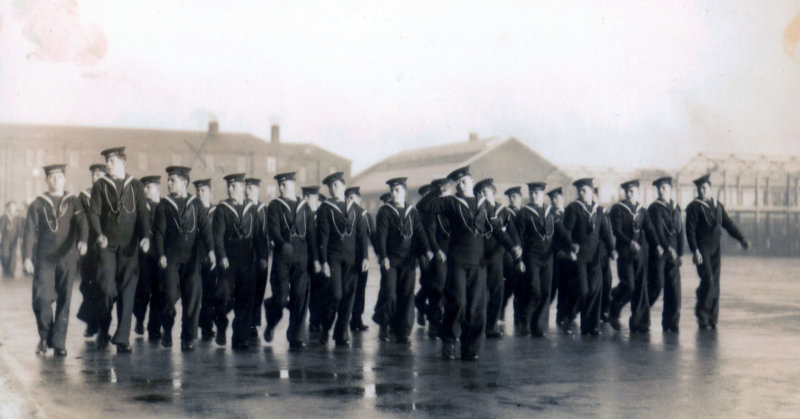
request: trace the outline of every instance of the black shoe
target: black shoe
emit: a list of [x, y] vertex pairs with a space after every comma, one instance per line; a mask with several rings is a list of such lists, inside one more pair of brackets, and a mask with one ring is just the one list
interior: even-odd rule
[[405, 336], [398, 336], [396, 337], [396, 341], [398, 344], [402, 344], [406, 345], [411, 343], [409, 337], [404, 335]]
[[456, 352], [456, 348], [454, 343], [444, 343], [442, 347], [441, 353], [443, 358], [447, 360], [455, 360]]
[[306, 345], [304, 342], [300, 341], [291, 341], [290, 340], [289, 345], [290, 350], [294, 351], [298, 351], [303, 349]]
[[100, 332], [97, 336], [95, 345], [96, 349], [100, 350], [104, 350], [108, 345], [110, 341], [110, 337], [107, 333]]
[[601, 321], [605, 323], [607, 323], [611, 320], [610, 319], [609, 313], [602, 313], [601, 316]]
[[429, 339], [434, 340], [436, 340], [440, 338], [439, 330], [438, 326], [437, 326], [432, 323], [431, 323], [428, 328], [427, 334]]
[[335, 342], [335, 346], [340, 348], [349, 347], [350, 345], [350, 341], [348, 340], [336, 340]]
[[461, 360], [466, 361], [478, 361], [479, 359], [479, 355], [477, 354], [467, 353], [463, 353], [461, 357]]
[[317, 339], [319, 344], [324, 346], [328, 344], [329, 336], [329, 332], [326, 330], [320, 330]]
[[273, 328], [268, 326], [265, 329], [263, 336], [264, 341], [268, 343], [271, 343], [273, 339]]
[[514, 328], [514, 332], [515, 336], [524, 337], [529, 335], [530, 331], [528, 327], [527, 327], [522, 323], [515, 323]]
[[588, 331], [583, 331], [580, 333], [584, 336], [599, 336], [601, 335], [601, 331], [598, 329], [593, 329]]
[[573, 333], [572, 330], [572, 323], [567, 320], [563, 320], [559, 323], [559, 327], [565, 335], [570, 335]]
[[426, 324], [426, 320], [425, 313], [421, 310], [417, 310], [417, 324], [420, 326], [425, 326]]
[[385, 326], [381, 326], [379, 332], [379, 340], [384, 342], [388, 342], [391, 341], [391, 335], [390, 330], [389, 328]]
[[633, 330], [632, 328], [631, 333], [644, 334], [646, 334], [645, 335], [650, 333], [650, 331], [649, 327], [642, 327], [634, 329]]
[[40, 339], [40, 340], [36, 347], [36, 354], [38, 355], [42, 355], [46, 354], [48, 350], [47, 343], [46, 339]]
[[232, 349], [238, 351], [243, 351], [248, 349], [248, 345], [246, 342], [237, 340], [232, 342]]
[[531, 336], [535, 338], [541, 338], [545, 336], [545, 333], [542, 331], [536, 330], [531, 332]]
[[215, 338], [215, 343], [220, 346], [226, 346], [227, 342], [225, 331], [217, 333], [217, 334]]
[[215, 333], [214, 330], [209, 328], [210, 329], [202, 329], [201, 334], [203, 340], [209, 340], [215, 337]]
[[83, 336], [86, 338], [90, 338], [96, 335], [99, 329], [95, 326], [87, 326]]
[[181, 344], [181, 351], [184, 352], [190, 352], [194, 350], [195, 346], [195, 345], [194, 341], [182, 341]]
[[62, 348], [56, 348], [54, 351], [54, 355], [58, 357], [66, 357], [67, 355], [67, 350]]
[[352, 330], [351, 331], [360, 333], [366, 331], [370, 328], [362, 323], [359, 324], [351, 324], [350, 329]]
[[502, 333], [496, 328], [493, 329], [486, 332], [486, 338], [489, 339], [498, 339], [502, 337]]
[[142, 321], [141, 321], [137, 319], [136, 322], [134, 329], [135, 334], [140, 335], [140, 336], [144, 334], [144, 327]]
[[148, 340], [152, 342], [157, 342], [161, 340], [162, 336], [163, 335], [159, 332], [148, 332]]
[[165, 348], [171, 348], [172, 346], [172, 339], [171, 334], [164, 334], [162, 337], [161, 342], [161, 346]]
[[709, 324], [700, 324], [698, 325], [700, 330], [711, 330], [713, 327]]
[[611, 317], [609, 321], [610, 326], [616, 331], [620, 331], [622, 327], [618, 317]]
[[130, 344], [116, 344], [118, 354], [126, 353], [130, 353], [132, 352], [132, 348]]
[[257, 339], [258, 337], [258, 330], [256, 326], [251, 326], [250, 325], [248, 338], [251, 339]]

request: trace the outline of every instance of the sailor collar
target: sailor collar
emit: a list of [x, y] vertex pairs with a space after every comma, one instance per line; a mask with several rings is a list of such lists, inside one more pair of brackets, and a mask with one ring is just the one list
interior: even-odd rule
[[674, 201], [670, 200], [669, 202], [659, 199], [658, 199], [654, 202], [656, 203], [667, 208], [671, 210], [673, 210], [675, 209], [675, 205]]
[[[382, 206], [390, 208], [393, 211], [400, 217], [400, 213], [399, 208], [398, 208], [394, 205], [390, 203], [384, 203]], [[404, 210], [403, 218], [408, 217], [408, 216], [414, 207], [410, 204], [406, 204]]]
[[[105, 180], [116, 192], [116, 185], [113, 179], [108, 174], [104, 174], [100, 179]], [[132, 177], [126, 174], [123, 184], [123, 190], [133, 179]]]
[[[465, 198], [457, 195], [452, 195], [453, 198], [463, 205], [468, 209], [469, 209], [469, 205]], [[481, 197], [481, 198], [477, 200], [476, 208], [480, 208], [481, 205], [485, 202], [485, 198]]]
[[[705, 200], [699, 198], [699, 197], [694, 199], [694, 201], [710, 209], [714, 209], [717, 207], [717, 203], [716, 199], [712, 197], [708, 202]], [[710, 206], [709, 204], [710, 201]]]
[[577, 202], [584, 211], [591, 216], [595, 214], [598, 208], [597, 202], [593, 202], [590, 210], [583, 201], [579, 200], [574, 201]]
[[549, 214], [551, 210], [551, 206], [550, 205], [546, 205], [542, 207], [544, 211], [543, 215], [540, 215], [537, 209], [527, 204], [522, 209], [526, 209], [538, 217], [542, 218], [546, 218]]
[[[177, 204], [172, 197], [168, 195], [168, 196], [162, 198], [174, 207], [176, 211], [179, 211], [179, 208]], [[196, 200], [196, 196], [194, 195], [188, 194], [186, 200], [185, 207], [183, 208], [188, 208], [191, 203], [195, 198]]]
[[620, 206], [626, 209], [631, 215], [635, 215], [643, 208], [641, 204], [637, 203], [635, 207], [631, 209], [630, 203], [626, 201], [621, 201], [614, 205], [616, 205]]
[[[221, 204], [229, 209], [232, 213], [238, 217], [239, 217], [239, 215], [234, 207], [226, 200], [227, 201], [222, 201]], [[252, 202], [248, 201], [245, 201], [245, 204], [242, 213], [243, 217], [252, 206]]]
[[[51, 198], [45, 193], [42, 194], [38, 196], [38, 197], [48, 204], [51, 208], [56, 209], [54, 204]], [[67, 199], [72, 196], [72, 195], [65, 191], [61, 198], [60, 205], [58, 206], [62, 207]]]

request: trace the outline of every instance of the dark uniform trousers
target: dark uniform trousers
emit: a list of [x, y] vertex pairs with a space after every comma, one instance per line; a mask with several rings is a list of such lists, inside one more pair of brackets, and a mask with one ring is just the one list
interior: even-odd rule
[[309, 323], [310, 327], [322, 327], [322, 322], [321, 307], [323, 304], [323, 297], [322, 293], [328, 278], [326, 278], [322, 272], [316, 273], [313, 272], [313, 267], [309, 266], [309, 271], [308, 269], [310, 279], [309, 288]]
[[382, 326], [390, 326], [395, 335], [399, 337], [406, 337], [410, 335], [413, 326], [414, 316], [414, 293], [416, 268], [415, 264], [405, 264], [401, 266], [392, 266], [387, 270], [381, 267], [381, 281], [379, 294], [375, 308], [374, 321]]
[[205, 260], [201, 265], [201, 271], [200, 273], [202, 285], [201, 305], [198, 324], [201, 330], [205, 332], [210, 332], [213, 330], [214, 320], [216, 314], [215, 297], [217, 285], [217, 270], [211, 270], [211, 263]]
[[326, 334], [334, 327], [333, 338], [336, 342], [342, 342], [349, 341], [349, 334], [348, 329], [353, 307], [357, 277], [353, 260], [345, 259], [330, 259], [328, 262], [331, 274], [330, 278], [323, 277], [323, 282], [320, 292], [323, 297], [320, 306], [321, 323], [322, 329], [321, 333]]
[[282, 320], [284, 308], [288, 308], [290, 313], [289, 324], [287, 331], [287, 341], [292, 342], [306, 342], [308, 338], [305, 326], [306, 316], [309, 305], [309, 283], [308, 266], [306, 258], [290, 261], [280, 261], [273, 257], [270, 283], [272, 296], [264, 301], [264, 305], [267, 327], [273, 328]]
[[444, 316], [442, 330], [442, 339], [447, 343], [454, 343], [460, 339], [462, 354], [479, 354], [484, 337], [486, 322], [486, 268], [476, 264], [458, 264], [450, 263], [447, 267], [447, 279], [444, 289]]
[[77, 314], [77, 318], [85, 322], [90, 330], [96, 331], [98, 324], [98, 316], [97, 303], [100, 296], [97, 284], [98, 249], [96, 245], [90, 243], [86, 253], [79, 261], [80, 282], [79, 289], [83, 297], [82, 301]]
[[351, 322], [350, 321], [352, 327], [357, 327], [363, 324], [362, 318], [365, 308], [365, 296], [368, 277], [369, 272], [359, 272], [357, 274], [356, 293], [354, 299], [354, 304]]
[[519, 302], [515, 292], [523, 276], [521, 273], [516, 270], [513, 257], [510, 252], [505, 252], [503, 258], [503, 273], [504, 277], [503, 296], [503, 300], [499, 314], [499, 320], [504, 322], [506, 308], [509, 301], [513, 295], [515, 298], [513, 303], [514, 319], [515, 324], [519, 323], [518, 319], [519, 319], [520, 308], [518, 308]]
[[215, 323], [217, 328], [217, 333], [225, 336], [229, 322], [228, 315], [229, 311], [234, 311], [234, 320], [232, 326], [232, 342], [237, 343], [243, 343], [248, 336], [255, 286], [255, 265], [249, 261], [237, 261], [231, 260], [228, 269], [221, 271], [216, 294], [217, 298]]
[[[719, 309], [720, 285], [721, 259], [721, 249], [719, 246], [714, 250], [710, 251], [706, 249], [701, 249], [701, 255], [703, 259], [703, 263], [696, 266], [700, 281], [698, 288], [696, 289], [697, 303], [695, 309], [695, 314], [700, 325], [705, 325], [716, 326], [718, 321]], [[666, 288], [665, 290], [665, 306], [667, 301]]]
[[[70, 250], [62, 257], [57, 260], [51, 260], [47, 258], [39, 258], [36, 262], [35, 273], [33, 279], [32, 303], [37, 323], [40, 338], [46, 340], [49, 346], [59, 349], [64, 349], [68, 323], [71, 298], [74, 278], [77, 274], [78, 256], [76, 250]], [[56, 305], [55, 314], [52, 307], [54, 301]]]
[[524, 255], [526, 270], [515, 291], [517, 297], [519, 309], [519, 324], [529, 327], [531, 332], [535, 334], [543, 333], [548, 330], [549, 317], [553, 270], [552, 255], [544, 259], [535, 255]]
[[486, 262], [487, 305], [486, 310], [486, 330], [493, 330], [496, 328], [502, 306], [504, 294], [504, 258], [505, 250], [502, 247], [487, 257]]
[[578, 261], [574, 263], [575, 274], [571, 279], [569, 286], [574, 297], [568, 317], [569, 320], [575, 319], [579, 310], [581, 317], [581, 333], [590, 333], [599, 328], [601, 309], [602, 273], [602, 268], [599, 259], [599, 251], [591, 261], [583, 262]]
[[657, 256], [656, 251], [651, 249], [649, 258], [647, 279], [648, 285], [648, 297], [650, 306], [654, 305], [660, 295], [661, 290], [664, 290], [662, 318], [662, 327], [666, 329], [677, 328], [680, 320], [681, 294], [680, 259], [675, 260], [671, 259], [669, 253], [665, 252], [661, 257]]
[[[200, 262], [192, 258], [188, 261], [183, 263], [169, 262], [163, 273], [163, 280], [160, 294], [164, 297], [161, 319], [165, 334], [170, 337], [175, 320], [176, 311], [175, 304], [180, 298], [182, 309], [181, 334], [181, 342], [190, 342], [196, 340], [199, 320], [202, 291], [202, 284], [200, 272]], [[151, 313], [155, 311], [151, 305]]]
[[148, 305], [150, 308], [147, 329], [150, 334], [157, 335], [161, 334], [162, 320], [162, 316], [165, 304], [163, 294], [159, 292], [160, 288], [162, 273], [158, 266], [156, 258], [152, 252], [144, 253], [140, 252], [139, 273], [139, 277], [136, 289], [133, 307], [133, 316], [140, 322], [144, 322], [148, 309]]
[[249, 324], [249, 327], [254, 328], [261, 325], [262, 310], [262, 306], [266, 292], [266, 289], [269, 276], [269, 268], [262, 269], [257, 265], [260, 263], [257, 259], [254, 276], [254, 289], [253, 300], [251, 304], [251, 316]]
[[420, 265], [420, 272], [419, 283], [420, 287], [414, 298], [414, 304], [417, 310], [422, 313], [427, 317], [429, 309], [430, 281], [431, 271], [432, 271], [430, 262], [424, 266]]
[[112, 340], [113, 344], [129, 344], [133, 306], [138, 278], [139, 260], [139, 249], [135, 243], [127, 249], [109, 245], [104, 249], [100, 249], [98, 257], [98, 286], [101, 295], [98, 301], [98, 312], [102, 314], [99, 319], [99, 325], [100, 333], [107, 334], [110, 326], [112, 307], [116, 301], [117, 323], [117, 330]]
[[566, 319], [571, 319], [571, 315], [575, 301], [575, 294], [571, 287], [574, 282], [572, 279], [577, 275], [576, 270], [576, 263], [559, 254], [554, 255], [553, 270], [553, 286], [551, 292], [551, 298], [555, 297], [556, 303], [556, 322], [559, 323]]
[[647, 247], [643, 247], [637, 254], [620, 255], [617, 261], [617, 269], [620, 283], [613, 289], [609, 313], [611, 318], [619, 318], [622, 309], [629, 301], [631, 305], [631, 315], [629, 321], [630, 331], [645, 331], [650, 329], [650, 303], [648, 297], [648, 283], [647, 279], [648, 269], [647, 261], [649, 257]]
[[[3, 275], [7, 278], [11, 278], [14, 276], [16, 269], [16, 251], [21, 233], [23, 233], [17, 229], [7, 228], [5, 233], [2, 238], [2, 242], [0, 242], [0, 265], [2, 265]], [[8, 222], [11, 223], [17, 223], [16, 219]]]
[[601, 302], [601, 314], [608, 314], [610, 309], [612, 298], [612, 285], [613, 279], [609, 257], [607, 252], [603, 250], [601, 253], [600, 266], [602, 279]]

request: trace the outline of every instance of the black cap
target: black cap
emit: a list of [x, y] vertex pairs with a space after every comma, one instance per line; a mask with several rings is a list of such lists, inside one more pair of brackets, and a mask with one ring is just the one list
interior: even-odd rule
[[354, 187], [350, 187], [345, 190], [345, 197], [349, 196], [352, 194], [359, 195], [360, 197], [360, 187], [356, 186], [352, 186]]
[[450, 179], [445, 177], [446, 178], [439, 178], [435, 179], [431, 182], [431, 186], [438, 188], [450, 182]]
[[296, 178], [296, 172], [286, 172], [288, 173], [283, 173], [275, 175], [274, 178], [278, 183], [281, 183], [289, 180], [294, 181]]
[[653, 186], [657, 188], [661, 186], [663, 184], [668, 184], [672, 187], [672, 178], [668, 176], [664, 177], [662, 177], [657, 179], [653, 182]]
[[562, 187], [557, 187], [557, 188], [551, 190], [546, 194], [552, 199], [558, 195], [563, 195]]
[[457, 181], [461, 178], [465, 176], [469, 176], [470, 174], [469, 170], [469, 166], [464, 166], [453, 171], [449, 174], [448, 174], [447, 178], [451, 181]]
[[89, 168], [90, 172], [101, 171], [105, 173], [107, 172], [107, 168], [105, 164], [91, 164]]
[[170, 166], [166, 168], [166, 172], [169, 176], [173, 175], [177, 175], [186, 178], [184, 179], [189, 179], [189, 173], [191, 172], [191, 168], [183, 166]]
[[580, 188], [584, 186], [588, 186], [594, 189], [593, 178], [583, 178], [577, 180], [573, 182], [573, 186], [577, 187], [575, 188]]
[[396, 177], [398, 178], [393, 178], [386, 181], [386, 184], [391, 188], [392, 188], [398, 185], [406, 186], [407, 181], [407, 177]]
[[432, 191], [433, 187], [432, 185], [428, 184], [429, 185], [424, 185], [418, 190], [419, 194], [423, 196], [426, 195]]
[[229, 184], [237, 182], [245, 182], [245, 177], [247, 176], [243, 173], [238, 173], [234, 174], [230, 174], [223, 177], [227, 184]]
[[310, 195], [319, 194], [320, 187], [315, 185], [313, 186], [306, 186], [301, 188], [302, 194], [305, 196]]
[[245, 181], [246, 185], [250, 185], [259, 186], [260, 188], [261, 179], [257, 178], [246, 178]]
[[705, 183], [711, 184], [710, 178], [710, 174], [706, 174], [694, 180], [693, 183], [698, 187]]
[[488, 178], [481, 180], [475, 184], [473, 190], [475, 193], [480, 192], [484, 189], [488, 187], [490, 187], [494, 188], [493, 179], [491, 178]]
[[150, 184], [151, 183], [160, 184], [161, 176], [156, 175], [153, 175], [149, 176], [145, 176], [140, 179], [141, 183], [144, 185]]
[[546, 189], [546, 185], [548, 185], [544, 182], [529, 182], [531, 183], [527, 183], [527, 188], [528, 186], [529, 193], [532, 192], [539, 190], [543, 191]]
[[112, 156], [126, 157], [125, 156], [125, 147], [113, 147], [115, 148], [111, 148], [101, 151], [100, 155], [101, 154], [107, 159]]
[[44, 166], [43, 168], [45, 175], [45, 176], [49, 176], [50, 174], [59, 173], [65, 173], [66, 164], [55, 164], [53, 165]]
[[340, 181], [344, 182], [344, 173], [342, 172], [335, 172], [325, 177], [322, 182], [324, 185], [329, 186], [334, 182], [336, 181]]
[[383, 202], [386, 203], [390, 202], [392, 199], [391, 193], [387, 193], [389, 192], [382, 194], [379, 199]]
[[198, 179], [200, 180], [195, 180], [193, 183], [196, 188], [199, 189], [199, 188], [204, 186], [211, 187], [211, 179]]
[[634, 180], [632, 180], [625, 182], [620, 185], [621, 188], [626, 191], [630, 188], [633, 187], [637, 187], [637, 189], [640, 185], [640, 183], [638, 179]]
[[517, 186], [513, 187], [512, 187], [505, 190], [504, 194], [509, 197], [514, 194], [522, 194], [521, 189], [521, 187]]

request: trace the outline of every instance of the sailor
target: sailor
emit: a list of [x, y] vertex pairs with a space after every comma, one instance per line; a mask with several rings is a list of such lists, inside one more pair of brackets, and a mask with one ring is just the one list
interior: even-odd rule
[[[308, 270], [310, 278], [309, 295], [309, 339], [317, 339], [321, 328], [320, 306], [322, 299], [321, 291], [325, 282], [325, 277], [322, 273], [318, 253], [318, 246], [314, 250], [314, 260], [309, 262]], [[319, 194], [319, 186], [314, 185], [301, 187], [303, 198], [312, 214], [312, 221], [316, 232], [317, 220], [317, 212], [324, 197]], [[315, 240], [317, 238], [315, 233]]]
[[[98, 249], [96, 232], [89, 228], [86, 254], [82, 256], [79, 262], [79, 270], [81, 278], [79, 289], [83, 297], [82, 302], [78, 310], [77, 318], [85, 322], [87, 326], [83, 337], [90, 338], [95, 336], [98, 330], [97, 300], [99, 297], [98, 287], [96, 282]], [[92, 164], [89, 168], [92, 186], [101, 177], [105, 175], [107, 167], [103, 164]], [[79, 193], [79, 198], [83, 206], [84, 215], [88, 214], [91, 203], [91, 186]]]
[[[362, 317], [365, 307], [365, 296], [369, 271], [359, 271], [357, 275], [356, 291], [353, 309], [350, 322], [350, 329], [355, 332], [362, 332], [368, 330], [368, 326], [363, 323]], [[352, 199], [359, 206], [355, 208], [360, 211], [360, 216], [363, 220], [360, 221], [359, 225], [365, 228], [365, 233], [369, 240], [372, 240], [376, 234], [376, 225], [375, 220], [369, 212], [364, 210], [360, 207], [361, 203], [360, 187], [347, 188], [346, 199]], [[357, 255], [362, 255], [363, 258], [368, 258], [368, 247], [362, 248], [362, 244], [359, 240], [357, 243]]]
[[[553, 253], [553, 270], [551, 296], [551, 303], [557, 300], [556, 309], [556, 324], [561, 325], [563, 319], [567, 318], [572, 309], [574, 303], [574, 299], [570, 287], [570, 280], [575, 274], [574, 264], [569, 257], [570, 250], [570, 243], [560, 234], [554, 234], [551, 245]], [[560, 232], [561, 228], [565, 209], [565, 205], [562, 187], [558, 187], [551, 190], [547, 193], [552, 210], [556, 232]], [[563, 331], [571, 333], [572, 324], [571, 326]]]
[[[444, 311], [444, 288], [447, 277], [447, 252], [450, 240], [450, 220], [443, 215], [420, 212], [425, 227], [426, 227], [428, 239], [431, 250], [434, 254], [434, 259], [429, 262], [430, 277], [428, 286], [426, 315], [428, 322], [428, 337], [435, 340], [440, 338]], [[431, 183], [430, 194], [434, 197], [452, 196], [452, 183], [447, 177], [434, 179]]]
[[5, 214], [0, 219], [0, 264], [2, 267], [4, 277], [8, 279], [13, 278], [16, 272], [17, 256], [17, 248], [22, 237], [24, 229], [25, 217], [18, 215], [18, 206], [16, 201], [10, 201], [6, 203]]
[[[208, 258], [209, 252], [214, 249], [213, 242], [211, 248], [206, 248], [205, 243], [201, 240], [199, 244], [200, 248], [199, 253], [202, 258], [201, 272], [202, 292], [200, 311], [198, 323], [201, 331], [201, 337], [204, 339], [210, 339], [215, 336], [214, 327], [214, 317], [216, 312], [215, 301], [215, 296], [217, 284], [217, 274], [219, 270], [212, 266], [210, 258]], [[202, 211], [207, 218], [213, 235], [213, 214], [217, 207], [211, 203], [212, 198], [211, 179], [198, 179], [193, 182], [196, 192], [196, 196], [202, 205]]]
[[[96, 342], [97, 349], [104, 349], [111, 340], [117, 347], [117, 353], [129, 353], [132, 349], [129, 342], [133, 306], [138, 279], [139, 261], [139, 250], [146, 253], [150, 247], [151, 228], [147, 207], [147, 200], [142, 183], [126, 173], [126, 157], [124, 147], [115, 147], [100, 152], [105, 158], [108, 173], [95, 183], [92, 190], [90, 211], [88, 215], [90, 226], [98, 236], [97, 241], [99, 249], [97, 278], [101, 297], [98, 302], [99, 308], [99, 331]], [[117, 303], [117, 329], [112, 339], [108, 334], [111, 321], [112, 310]]]
[[[420, 288], [415, 297], [415, 306], [417, 314], [417, 324], [422, 327], [426, 326], [426, 318], [428, 310], [428, 304], [430, 292], [430, 287], [431, 263], [420, 263], [420, 278], [419, 280]], [[427, 238], [430, 228], [429, 224], [435, 222], [431, 216], [419, 214]], [[425, 184], [417, 191], [421, 198], [430, 193], [433, 188], [431, 184]], [[385, 197], [391, 202], [391, 193], [384, 193], [381, 198]], [[377, 247], [374, 243], [372, 248], [377, 249]], [[385, 203], [388, 201], [381, 201]]]
[[[516, 270], [512, 252], [505, 252], [504, 257], [504, 268], [503, 266], [504, 282], [503, 301], [499, 313], [498, 321], [504, 321], [507, 304], [510, 298], [514, 295], [514, 291], [520, 279], [523, 275]], [[523, 207], [523, 197], [521, 187], [517, 186], [506, 189], [504, 193], [507, 197], [509, 204], [503, 209], [511, 219], [511, 223], [517, 226], [517, 217], [520, 211]], [[518, 310], [515, 298], [514, 309], [514, 317], [516, 325]]]
[[[163, 278], [158, 291], [161, 296], [163, 333], [161, 345], [168, 348], [172, 346], [172, 329], [176, 313], [175, 304], [179, 298], [182, 306], [181, 324], [181, 351], [192, 351], [197, 337], [202, 292], [201, 265], [204, 258], [209, 259], [212, 271], [216, 264], [211, 227], [208, 220], [207, 213], [199, 199], [188, 193], [190, 167], [171, 166], [166, 169], [169, 193], [157, 206], [154, 226], [155, 252], [159, 268], [163, 270]], [[208, 249], [204, 255], [199, 253], [201, 249]]]
[[[580, 311], [581, 317], [581, 335], [600, 335], [601, 294], [602, 286], [601, 258], [600, 246], [605, 244], [609, 249], [614, 249], [614, 238], [609, 225], [604, 222], [594, 198], [593, 178], [582, 178], [573, 183], [578, 193], [578, 198], [566, 207], [561, 227], [561, 234], [570, 244], [570, 256], [576, 272], [569, 285], [570, 290], [576, 297], [570, 312], [560, 325], [565, 334], [570, 329], [572, 322]], [[616, 250], [612, 250], [611, 258], [616, 259]]]
[[407, 189], [405, 176], [386, 180], [392, 199], [380, 207], [376, 217], [377, 241], [378, 247], [377, 252], [381, 270], [381, 281], [373, 320], [380, 326], [379, 337], [382, 341], [387, 341], [394, 337], [397, 343], [408, 344], [414, 320], [414, 290], [416, 282], [417, 257], [427, 253], [427, 260], [433, 259], [433, 254], [429, 249], [428, 240], [419, 215], [415, 207], [406, 202]]
[[[248, 339], [258, 339], [258, 333], [257, 327], [261, 325], [261, 310], [265, 295], [268, 277], [268, 260], [266, 257], [256, 260], [255, 281], [253, 299], [251, 306], [251, 318], [249, 326], [249, 330]], [[245, 179], [245, 191], [246, 199], [253, 204], [258, 220], [259, 225], [265, 230], [260, 232], [260, 236], [265, 236], [269, 245], [269, 238], [267, 230], [267, 205], [259, 200], [261, 179], [250, 177]]]
[[625, 198], [612, 206], [609, 215], [619, 257], [617, 261], [618, 284], [612, 291], [612, 299], [609, 312], [609, 323], [616, 330], [620, 330], [621, 326], [619, 319], [622, 308], [630, 301], [631, 313], [629, 321], [629, 326], [631, 333], [649, 333], [650, 325], [650, 317], [649, 302], [647, 295], [647, 266], [649, 255], [649, 243], [655, 240], [655, 231], [647, 211], [639, 202], [639, 180], [631, 180], [621, 184], [621, 188], [625, 194]]
[[[159, 292], [159, 285], [162, 281], [161, 277], [162, 273], [158, 266], [154, 246], [146, 252], [141, 252], [139, 259], [139, 278], [136, 288], [133, 309], [133, 314], [135, 321], [134, 332], [138, 335], [144, 334], [144, 320], [150, 306], [149, 319], [147, 326], [148, 336], [151, 341], [156, 342], [162, 338], [161, 326], [162, 328], [161, 316], [163, 312], [163, 294]], [[148, 217], [152, 231], [154, 224], [156, 208], [160, 201], [160, 186], [161, 176], [155, 175], [140, 178], [147, 200]]]
[[523, 249], [523, 259], [526, 270], [519, 282], [515, 291], [519, 313], [515, 312], [515, 325], [519, 335], [525, 335], [529, 333], [535, 337], [542, 337], [548, 329], [553, 269], [553, 252], [552, 243], [556, 227], [556, 223], [552, 206], [545, 204], [546, 182], [532, 182], [527, 184], [530, 197], [530, 202], [521, 209], [517, 216], [517, 223], [520, 239]]
[[286, 335], [291, 349], [302, 349], [308, 340], [305, 326], [309, 296], [309, 280], [308, 269], [310, 261], [318, 263], [316, 255], [316, 229], [313, 212], [305, 200], [296, 197], [296, 187], [295, 172], [277, 174], [274, 178], [278, 184], [279, 196], [268, 203], [267, 212], [268, 233], [275, 245], [272, 262], [270, 282], [272, 296], [263, 302], [266, 318], [266, 328], [264, 332], [265, 342], [272, 342], [274, 329], [281, 319], [285, 308], [289, 308], [289, 325]]
[[[36, 318], [40, 341], [36, 348], [37, 354], [45, 354], [49, 348], [54, 348], [55, 356], [67, 356], [65, 344], [69, 318], [69, 311], [74, 278], [76, 274], [79, 255], [85, 255], [87, 248], [88, 227], [83, 206], [77, 197], [64, 191], [65, 177], [65, 165], [59, 164], [44, 167], [48, 192], [36, 198], [28, 208], [23, 241], [23, 262], [25, 271], [33, 276], [33, 310]], [[52, 306], [55, 301], [55, 314]]]
[[219, 261], [220, 272], [218, 281], [215, 325], [217, 329], [215, 341], [219, 346], [225, 346], [227, 342], [228, 313], [233, 309], [234, 315], [232, 330], [232, 347], [235, 351], [248, 349], [247, 341], [251, 332], [252, 305], [254, 301], [256, 260], [265, 260], [267, 249], [266, 237], [264, 237], [255, 205], [245, 198], [245, 174], [230, 174], [225, 176], [228, 198], [219, 203], [213, 217], [212, 226], [214, 234], [215, 254]]
[[724, 228], [731, 237], [739, 241], [743, 249], [747, 250], [750, 245], [733, 221], [728, 215], [723, 205], [713, 198], [712, 194], [710, 176], [705, 175], [693, 181], [697, 189], [697, 196], [686, 208], [686, 236], [700, 279], [700, 283], [696, 291], [697, 301], [695, 309], [698, 325], [701, 330], [716, 329], [719, 311], [721, 255], [721, 232]]
[[648, 207], [648, 214], [656, 234], [656, 240], [650, 244], [648, 266], [648, 300], [651, 307], [655, 304], [663, 289], [662, 327], [664, 332], [671, 333], [679, 333], [679, 327], [681, 300], [681, 283], [680, 268], [684, 245], [684, 233], [681, 208], [672, 198], [672, 177], [663, 177], [652, 182], [657, 190], [658, 198]]
[[325, 283], [321, 291], [324, 298], [320, 306], [322, 326], [317, 339], [322, 345], [326, 345], [333, 327], [333, 338], [337, 346], [348, 347], [350, 343], [348, 329], [353, 307], [358, 272], [369, 271], [369, 260], [362, 254], [357, 254], [358, 248], [367, 249], [368, 241], [360, 210], [352, 199], [346, 201], [346, 186], [342, 172], [336, 172], [323, 179], [323, 183], [328, 187], [331, 197], [324, 201], [317, 213], [317, 227], [319, 256], [325, 278]]

